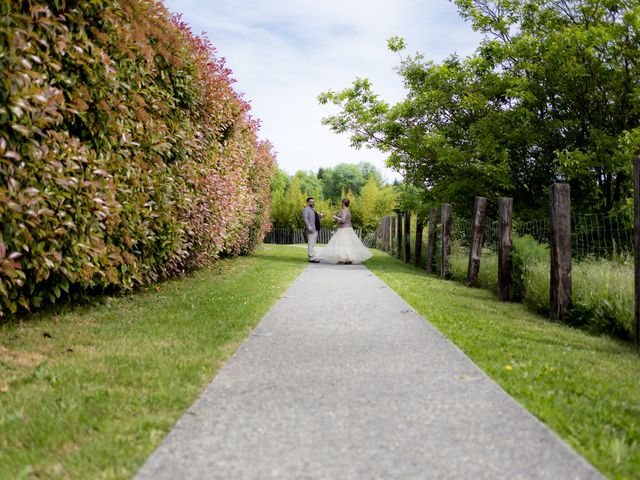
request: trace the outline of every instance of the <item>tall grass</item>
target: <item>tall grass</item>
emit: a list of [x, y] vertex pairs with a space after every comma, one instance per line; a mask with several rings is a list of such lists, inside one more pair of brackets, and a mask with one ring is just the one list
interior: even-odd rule
[[[606, 334], [630, 341], [634, 335], [634, 318], [633, 261], [626, 257], [620, 257], [612, 260], [588, 257], [572, 263], [572, 306], [567, 319], [570, 324], [584, 329], [595, 334]], [[548, 246], [539, 243], [530, 236], [514, 237], [512, 259], [513, 263], [511, 296], [513, 301], [521, 301], [538, 313], [548, 316], [550, 309], [550, 256]], [[493, 250], [487, 249], [482, 252], [478, 284], [482, 288], [497, 292], [498, 257]], [[469, 252], [468, 247], [453, 243], [450, 261], [452, 279], [461, 282], [466, 282]]]
[[586, 258], [575, 265], [572, 276], [573, 284], [573, 307], [571, 311], [570, 319], [573, 323], [584, 326], [589, 330], [595, 332], [605, 332], [620, 337], [630, 339], [634, 336], [634, 295], [633, 262], [624, 257], [611, 261], [603, 259]]

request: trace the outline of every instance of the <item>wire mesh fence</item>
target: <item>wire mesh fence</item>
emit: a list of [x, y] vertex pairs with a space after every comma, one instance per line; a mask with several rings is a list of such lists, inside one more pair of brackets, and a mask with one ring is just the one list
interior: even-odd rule
[[[621, 215], [591, 214], [573, 213], [572, 218], [572, 254], [578, 258], [583, 258], [589, 256], [600, 258], [607, 258], [632, 254], [634, 250], [634, 237], [633, 226], [629, 219]], [[548, 219], [537, 220], [524, 222], [513, 219], [513, 234], [520, 237], [529, 235], [539, 242], [546, 244], [550, 244], [550, 223]], [[472, 239], [472, 219], [453, 216], [453, 234], [455, 241], [464, 246], [469, 246]], [[499, 225], [497, 220], [486, 218], [483, 248], [497, 250], [499, 235]]]
[[592, 214], [572, 214], [572, 242], [574, 254], [580, 257], [588, 256], [601, 257], [612, 257], [632, 254], [634, 250], [634, 237], [633, 226], [629, 220], [622, 216], [618, 215]]

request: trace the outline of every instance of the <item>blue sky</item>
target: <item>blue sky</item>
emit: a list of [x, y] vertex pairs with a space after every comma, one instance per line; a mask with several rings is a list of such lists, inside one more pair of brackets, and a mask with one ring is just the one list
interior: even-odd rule
[[252, 115], [261, 120], [260, 136], [274, 143], [280, 168], [291, 174], [298, 170], [316, 170], [343, 162], [354, 163], [368, 161], [377, 166], [388, 180], [401, 177], [385, 167], [386, 156], [375, 150], [350, 148], [347, 135], [336, 135], [320, 123], [322, 117], [333, 113], [332, 107], [319, 105], [316, 99], [320, 92], [345, 88], [357, 77], [369, 78], [377, 92], [387, 101], [397, 101], [403, 97], [402, 81], [393, 70], [399, 61], [398, 55], [387, 50], [386, 39], [397, 35], [406, 38], [409, 53], [422, 52], [427, 59], [439, 61], [456, 51], [462, 57], [474, 52], [481, 38], [458, 14], [454, 4], [446, 0], [322, 0], [163, 0], [169, 11], [180, 13], [196, 34], [204, 32], [232, 70], [236, 88], [252, 106]]

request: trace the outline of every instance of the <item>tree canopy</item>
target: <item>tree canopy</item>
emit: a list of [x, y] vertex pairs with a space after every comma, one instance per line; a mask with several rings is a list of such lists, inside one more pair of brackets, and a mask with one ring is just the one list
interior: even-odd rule
[[352, 201], [351, 208], [354, 227], [372, 231], [376, 229], [380, 218], [391, 213], [395, 207], [399, 190], [397, 186], [384, 185], [381, 174], [374, 165], [365, 162], [357, 164], [339, 164], [332, 168], [320, 168], [317, 175], [313, 172], [298, 171], [291, 178], [280, 169], [272, 185], [272, 208], [271, 221], [276, 228], [302, 228], [301, 211], [308, 196], [313, 196], [316, 201], [316, 210], [324, 214], [322, 222], [323, 228], [331, 228], [336, 225], [331, 215], [338, 213], [341, 199], [346, 196]]
[[[472, 196], [512, 196], [521, 214], [533, 216], [547, 210], [549, 185], [557, 180], [571, 183], [575, 206], [584, 211], [610, 211], [622, 206], [630, 195], [630, 159], [640, 145], [640, 68], [640, 4], [634, 0], [456, 0], [460, 14], [485, 36], [475, 54], [462, 59], [454, 54], [439, 63], [427, 60], [420, 53], [404, 57], [397, 69], [407, 91], [407, 97], [393, 106], [378, 97], [368, 79], [356, 79], [350, 87], [340, 91], [330, 90], [319, 95], [319, 103], [339, 106], [339, 112], [322, 119], [336, 133], [350, 133], [352, 146], [375, 148], [389, 154], [387, 163], [405, 176], [406, 181], [422, 188], [427, 199], [471, 205]], [[390, 50], [402, 53], [406, 43], [397, 36], [387, 43]]]

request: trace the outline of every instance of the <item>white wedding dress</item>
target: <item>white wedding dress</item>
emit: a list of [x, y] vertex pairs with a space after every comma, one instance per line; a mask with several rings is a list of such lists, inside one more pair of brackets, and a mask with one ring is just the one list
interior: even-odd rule
[[351, 213], [346, 207], [341, 213], [339, 221], [340, 225], [327, 244], [319, 253], [316, 257], [321, 261], [333, 264], [342, 263], [361, 263], [372, 257], [371, 253], [363, 244], [359, 238], [355, 233], [351, 225]]

